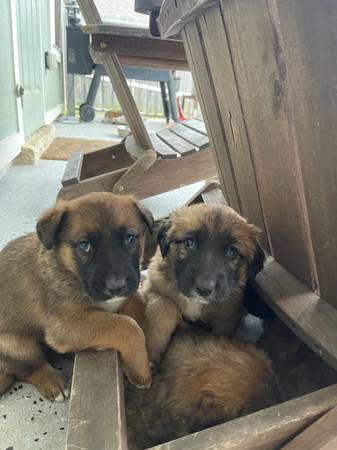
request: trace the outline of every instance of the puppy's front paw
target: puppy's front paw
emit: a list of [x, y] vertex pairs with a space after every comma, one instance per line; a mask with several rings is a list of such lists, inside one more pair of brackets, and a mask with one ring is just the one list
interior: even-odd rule
[[51, 401], [63, 401], [69, 397], [69, 391], [66, 387], [65, 379], [61, 373], [46, 363], [35, 372], [31, 375], [25, 381], [29, 382], [35, 386], [45, 398]]
[[140, 351], [132, 353], [126, 357], [122, 357], [123, 363], [123, 367], [124, 371], [130, 382], [140, 388], [148, 388], [151, 386], [152, 378], [151, 371], [146, 351], [144, 346]]
[[124, 372], [130, 382], [137, 387], [143, 389], [147, 389], [151, 387], [152, 379], [150, 368], [148, 369], [148, 373], [144, 374], [135, 373], [131, 368], [127, 367], [124, 366]]

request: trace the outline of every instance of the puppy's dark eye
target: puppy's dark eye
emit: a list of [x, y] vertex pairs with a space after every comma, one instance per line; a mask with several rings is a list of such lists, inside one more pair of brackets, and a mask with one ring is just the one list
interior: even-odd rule
[[234, 247], [232, 246], [228, 248], [226, 252], [226, 256], [231, 259], [235, 259], [233, 258], [237, 257], [238, 253], [237, 249]]
[[188, 237], [190, 238], [187, 238], [184, 242], [185, 248], [188, 250], [192, 250], [196, 248], [196, 242], [194, 238]]
[[127, 235], [125, 239], [125, 243], [126, 247], [130, 248], [135, 244], [136, 240], [136, 236], [131, 234]]
[[90, 242], [86, 240], [82, 240], [77, 244], [77, 248], [79, 249], [81, 253], [86, 254], [90, 253], [91, 249], [92, 251], [92, 246]]

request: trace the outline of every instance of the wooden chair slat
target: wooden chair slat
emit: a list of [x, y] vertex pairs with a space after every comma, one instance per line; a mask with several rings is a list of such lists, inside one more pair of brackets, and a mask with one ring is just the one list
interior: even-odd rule
[[183, 155], [187, 155], [193, 153], [195, 153], [198, 149], [196, 146], [188, 142], [177, 135], [168, 129], [164, 129], [156, 133], [157, 137], [164, 141], [167, 144], [177, 152], [181, 154], [183, 157]]
[[82, 151], [78, 151], [71, 154], [66, 167], [62, 181], [62, 185], [64, 186], [68, 186], [79, 183], [80, 182], [81, 170], [82, 168], [84, 155]]
[[153, 150], [155, 150], [157, 154], [163, 158], [163, 159], [180, 157], [180, 154], [175, 151], [154, 133], [150, 133], [150, 138], [152, 142], [153, 146]]
[[209, 146], [209, 141], [208, 137], [203, 134], [188, 127], [186, 127], [178, 123], [176, 123], [170, 128], [170, 132], [171, 131], [179, 136], [188, 142], [197, 147], [201, 150]]
[[205, 124], [201, 121], [196, 119], [188, 119], [182, 123], [183, 125], [184, 126], [192, 129], [207, 136], [207, 132]]

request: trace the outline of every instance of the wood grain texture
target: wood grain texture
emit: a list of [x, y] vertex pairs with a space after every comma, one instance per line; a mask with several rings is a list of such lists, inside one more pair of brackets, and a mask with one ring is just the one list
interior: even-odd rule
[[264, 270], [260, 272], [253, 283], [254, 287], [260, 295], [286, 325], [315, 352], [330, 365], [337, 370], [337, 310], [331, 306], [312, 292], [279, 264], [271, 258], [265, 265]]
[[[280, 43], [278, 31], [271, 21], [270, 13], [265, 0], [227, 0], [221, 2], [222, 13], [226, 27], [226, 32], [239, 96], [259, 186], [259, 191], [267, 224], [272, 255], [293, 274], [313, 289], [317, 288], [317, 280], [305, 200], [303, 193], [303, 181], [297, 152], [298, 142], [294, 128], [294, 119], [290, 101], [291, 94], [287, 75], [286, 64]], [[224, 95], [217, 89], [218, 97]]]
[[336, 449], [337, 429], [337, 407], [335, 407], [315, 422], [281, 449], [286, 450], [317, 450], [331, 446], [330, 449]]
[[113, 351], [96, 352], [88, 351], [76, 354], [73, 375], [73, 379], [69, 409], [68, 428], [66, 442], [66, 450], [82, 449], [87, 450], [126, 450], [127, 446], [124, 404], [124, 394], [123, 377], [120, 366], [117, 353]]
[[[131, 130], [135, 137], [136, 141], [142, 148], [147, 149], [151, 148], [151, 142], [145, 127], [125, 78], [119, 61], [116, 54], [105, 54], [101, 56], [101, 61], [105, 68], [106, 73], [109, 77]], [[102, 22], [94, 2], [93, 0], [80, 0], [78, 3], [81, 11], [88, 25], [97, 24], [101, 24]]]
[[192, 129], [182, 125], [183, 124], [176, 123], [170, 127], [170, 131], [177, 135], [201, 150], [208, 147], [209, 145], [209, 141], [208, 137]]
[[186, 62], [186, 56], [182, 42], [174, 40], [163, 40], [159, 38], [149, 37], [121, 36], [113, 33], [111, 34], [92, 34], [92, 45], [97, 50], [104, 53], [114, 53], [118, 55], [160, 59], [169, 60], [176, 60]]
[[335, 206], [337, 202], [337, 154], [336, 150], [337, 134], [337, 103], [336, 90], [337, 58], [337, 2], [333, 0], [324, 0], [317, 2], [313, 0], [303, 1], [299, 0], [293, 1], [286, 0], [269, 2], [275, 21], [279, 23], [283, 39], [283, 50], [286, 61], [288, 78], [291, 86], [292, 96], [293, 119], [297, 137], [297, 142], [311, 232], [321, 296], [337, 309], [337, 267], [336, 263], [337, 249], [337, 210]]
[[275, 450], [290, 440], [324, 414], [337, 405], [337, 384], [329, 387], [255, 413], [193, 434], [152, 448], [151, 450], [223, 450], [227, 449], [236, 450]]
[[153, 145], [153, 148], [159, 156], [165, 159], [166, 158], [177, 158], [181, 155], [174, 150], [155, 134], [154, 133], [150, 133], [150, 137]]
[[[206, 11], [198, 20], [205, 56], [209, 70], [209, 76], [212, 80], [217, 97], [217, 102], [226, 137], [229, 157], [231, 161], [235, 180], [241, 205], [241, 212], [250, 221], [258, 226], [263, 232], [263, 244], [267, 251], [270, 251], [268, 225], [265, 220], [258, 187], [258, 180], [255, 173], [254, 161], [252, 157], [252, 151], [247, 132], [245, 120], [241, 106], [240, 98], [232, 61], [231, 50], [229, 46], [220, 7], [216, 6]], [[224, 152], [226, 148], [216, 148], [216, 151]]]
[[224, 194], [229, 205], [241, 213], [241, 207], [229, 157], [228, 156], [226, 138], [221, 119], [217, 106], [216, 94], [210, 79], [207, 65], [205, 60], [202, 46], [196, 24], [190, 23], [182, 30], [182, 36], [185, 48], [201, 107], [211, 145], [215, 152], [215, 159]]
[[207, 131], [204, 122], [200, 121], [196, 119], [188, 119], [182, 123], [182, 125], [205, 135], [207, 135]]
[[189, 66], [186, 61], [176, 60], [170, 60], [154, 58], [120, 55], [118, 59], [122, 65], [127, 65], [145, 67], [164, 69], [173, 70], [190, 71]]
[[168, 128], [159, 131], [156, 133], [157, 137], [158, 137], [168, 145], [176, 152], [182, 155], [186, 155], [197, 152], [198, 148], [197, 147], [174, 133]]
[[161, 7], [160, 15], [157, 20], [158, 26], [162, 37], [169, 37], [178, 34], [186, 24], [194, 19], [194, 18], [213, 5], [219, 3], [219, 0], [165, 0]]
[[113, 187], [120, 178], [128, 169], [124, 168], [116, 171], [93, 177], [81, 181], [77, 184], [69, 186], [64, 186], [59, 192], [57, 198], [59, 200], [70, 200], [89, 193], [92, 192], [112, 192]]
[[213, 153], [210, 148], [205, 150], [185, 156], [181, 158], [171, 159], [159, 159], [147, 172], [146, 176], [138, 182], [130, 186], [130, 190], [137, 198], [141, 199], [152, 196], [188, 185], [198, 181], [207, 180], [213, 178], [217, 179], [217, 172], [214, 162]]
[[[129, 179], [128, 192], [134, 194], [137, 198], [141, 199], [191, 184], [195, 182], [213, 178], [217, 179], [217, 173], [211, 149], [206, 149], [201, 152], [199, 152], [179, 158], [171, 159], [159, 159], [147, 171], [145, 176], [133, 181]], [[69, 200], [91, 192], [112, 192], [115, 185], [128, 169], [124, 168], [113, 172], [109, 173], [84, 180], [78, 184], [62, 188], [58, 195], [58, 199], [62, 199]]]
[[84, 155], [81, 176], [81, 180], [85, 180], [89, 178], [126, 168], [133, 164], [134, 161], [127, 152], [124, 142], [98, 151]]
[[72, 154], [69, 159], [66, 168], [61, 182], [63, 186], [67, 186], [79, 183], [80, 180], [83, 161], [83, 156], [84, 158], [83, 152], [79, 151], [72, 153]]

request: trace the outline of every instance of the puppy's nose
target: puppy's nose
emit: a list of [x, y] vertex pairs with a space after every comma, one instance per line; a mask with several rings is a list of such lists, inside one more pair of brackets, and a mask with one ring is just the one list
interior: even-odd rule
[[216, 282], [210, 279], [206, 279], [208, 280], [197, 280], [196, 285], [196, 292], [200, 295], [204, 297], [207, 297], [211, 295], [215, 288], [216, 284]]
[[107, 279], [105, 283], [106, 290], [113, 296], [116, 295], [120, 294], [125, 290], [126, 286], [126, 279], [122, 278], [118, 278], [112, 277], [108, 279]]

